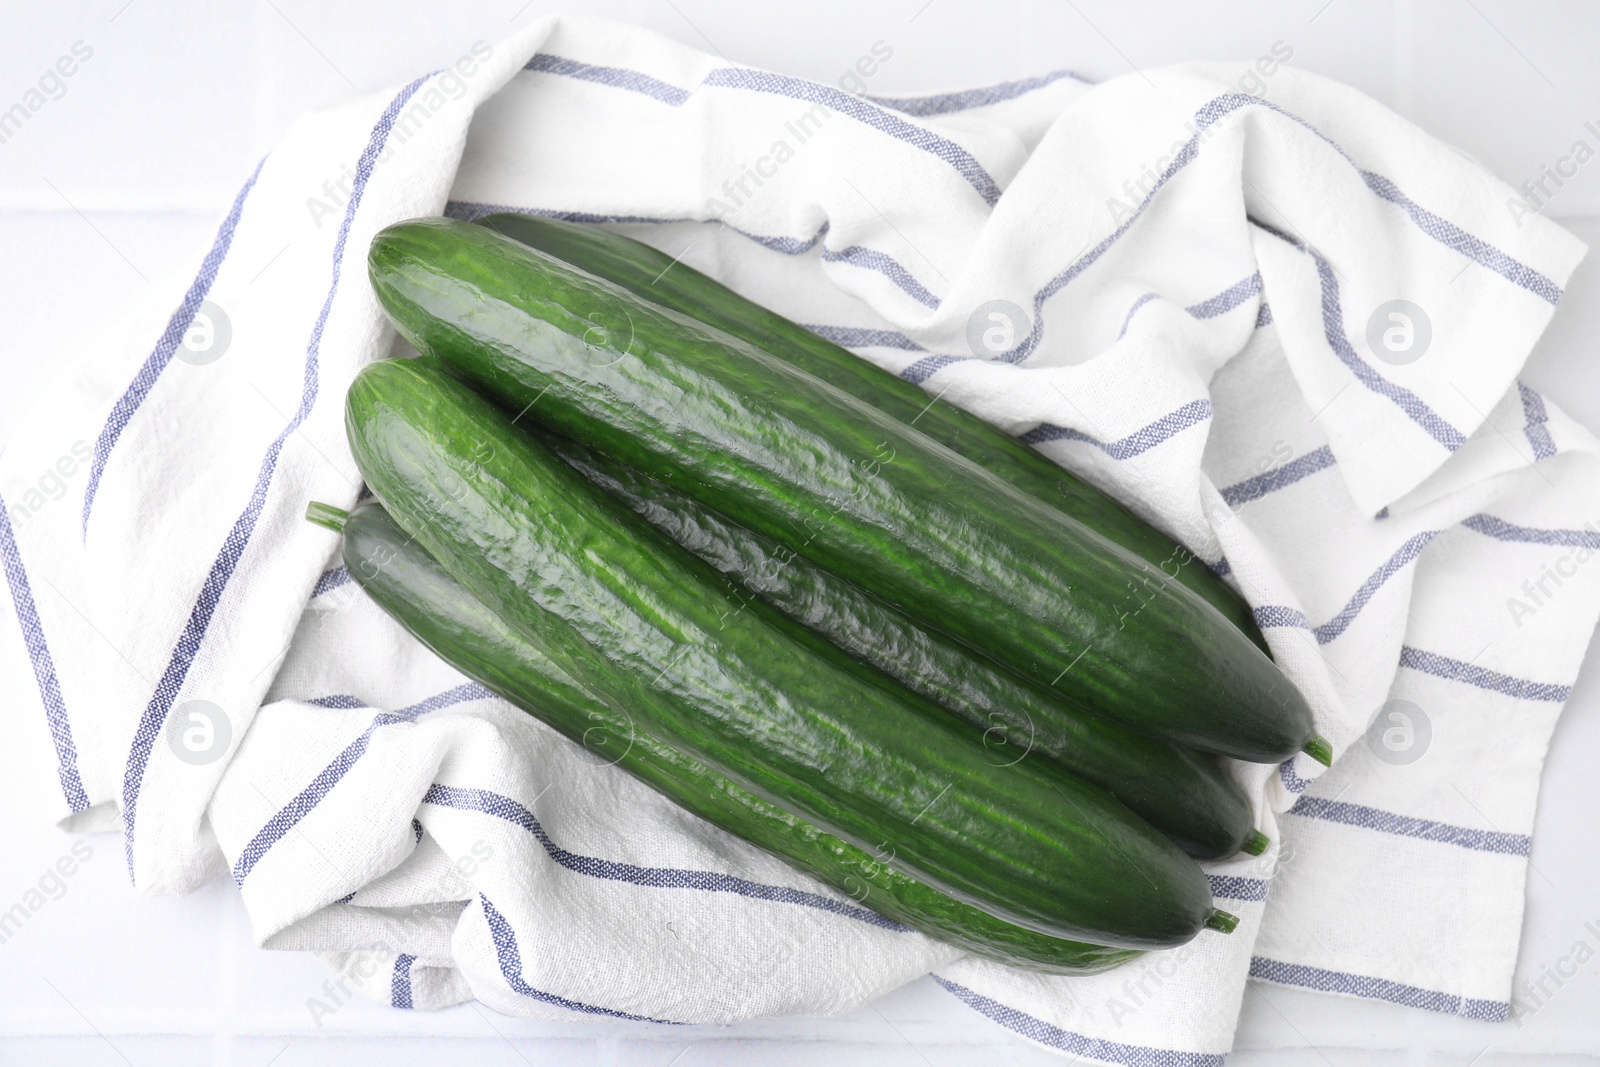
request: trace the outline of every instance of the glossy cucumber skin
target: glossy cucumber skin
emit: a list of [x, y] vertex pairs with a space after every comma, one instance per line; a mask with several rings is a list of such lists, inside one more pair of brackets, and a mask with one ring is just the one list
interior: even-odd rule
[[1186, 943], [1212, 916], [1209, 884], [1193, 861], [1108, 794], [1041, 760], [994, 768], [970, 728], [761, 602], [741, 595], [724, 579], [515, 427], [507, 414], [425, 360], [388, 360], [370, 365], [357, 376], [347, 396], [346, 427], [359, 469], [391, 515], [475, 598], [541, 646], [575, 682], [632, 716], [639, 729], [705, 763], [762, 798], [859, 848], [880, 850], [901, 872], [1004, 921], [1059, 938], [1132, 949]]
[[981, 730], [987, 761], [999, 767], [1024, 758], [1048, 757], [1113, 795], [1197, 859], [1216, 859], [1236, 854], [1254, 826], [1249, 799], [1212, 756], [1183, 749], [1083, 713], [994, 665], [959, 643], [923, 627], [846, 582], [767, 539], [735, 525], [698, 502], [568, 439], [549, 437], [545, 442], [556, 454], [680, 544], [752, 592], [921, 695], [957, 713]]
[[1313, 729], [1309, 706], [1269, 659], [1211, 606], [1153, 566], [887, 415], [770, 356], [482, 227], [441, 219], [402, 223], [378, 234], [369, 253], [369, 272], [380, 300], [408, 339], [506, 407], [659, 480], [781, 544], [1094, 714], [1178, 744], [1262, 763], [1283, 760], [1304, 746]]
[[933, 402], [925, 390], [874, 365], [648, 245], [598, 227], [521, 214], [501, 213], [478, 220], [480, 224], [626, 289], [645, 300], [686, 315], [740, 339], [868, 403], [989, 470], [1017, 488], [1062, 511], [1169, 574], [1204, 598], [1262, 649], [1267, 649], [1246, 602], [1197, 558], [1107, 494], [1075, 476], [1023, 442], [954, 404]]
[[352, 512], [344, 528], [343, 559], [353, 577], [381, 608], [452, 666], [607, 762], [620, 767], [687, 811], [762, 848], [882, 916], [996, 962], [1057, 974], [1091, 974], [1106, 970], [1140, 953], [1054, 938], [1009, 924], [938, 892], [877, 861], [866, 852], [824, 832], [742, 788], [696, 760], [634, 728], [630, 718], [573, 681], [533, 641], [509, 627], [456, 583], [417, 541], [402, 531], [378, 504], [366, 504]]

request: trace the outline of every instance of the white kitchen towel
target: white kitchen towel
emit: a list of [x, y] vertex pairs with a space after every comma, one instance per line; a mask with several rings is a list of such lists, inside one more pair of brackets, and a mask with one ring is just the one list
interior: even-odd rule
[[[65, 372], [0, 458], [0, 551], [13, 612], [0, 625], [9, 733], [57, 778], [39, 808], [74, 831], [120, 830], [134, 887], [169, 894], [231, 876], [263, 945], [324, 953], [342, 974], [307, 1002], [317, 1024], [355, 987], [404, 1009], [479, 1000], [510, 1014], [700, 1023], [847, 1009], [931, 970], [950, 994], [1029, 1040], [1117, 1064], [1217, 1063], [1227, 1052], [1247, 976], [1494, 1020], [1508, 1017], [1540, 763], [1600, 608], [1600, 486], [1594, 437], [1516, 379], [1584, 248], [1475, 163], [1352, 90], [1298, 70], [1286, 44], [1250, 63], [1182, 66], [1092, 84], [1068, 71], [933, 97], [885, 98], [872, 90], [895, 44], [868, 40], [834, 85], [745, 68], [624, 26], [559, 17], [470, 52], [403, 87], [304, 118], [246, 181], [198, 268]], [[342, 392], [357, 369], [395, 346], [365, 277], [364, 249], [379, 227], [418, 215], [477, 216], [518, 210], [613, 226], [653, 244], [1020, 437], [1122, 498], [1237, 585], [1340, 756], [1328, 774], [1303, 757], [1278, 767], [1234, 766], [1276, 844], [1267, 856], [1210, 866], [1215, 894], [1243, 923], [1096, 978], [1041, 977], [971, 959], [880, 918], [683, 812], [454, 673], [383, 617], [338, 565], [336, 538], [301, 518], [311, 499], [351, 506], [362, 489], [342, 432]]]

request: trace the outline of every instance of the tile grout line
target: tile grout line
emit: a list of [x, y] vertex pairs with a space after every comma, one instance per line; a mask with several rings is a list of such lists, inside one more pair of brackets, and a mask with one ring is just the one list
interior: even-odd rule
[[[227, 213], [232, 193], [218, 192], [214, 199], [198, 200], [192, 197], [126, 195], [115, 192], [92, 192], [87, 195], [74, 191], [75, 201], [85, 214], [138, 214], [194, 217], [204, 219], [215, 219]], [[33, 193], [0, 187], [0, 215], [23, 216], [72, 215], [72, 211]], [[1570, 213], [1545, 213], [1541, 216], [1560, 225], [1600, 222], [1600, 203], [1591, 210], [1580, 210]], [[247, 173], [248, 165], [241, 159], [241, 168]], [[682, 220], [683, 225], [694, 220]]]
[[1393, 100], [1392, 109], [1409, 119], [1415, 114], [1416, 98], [1416, 87], [1413, 75], [1416, 59], [1414, 18], [1415, 13], [1411, 0], [1396, 0], [1392, 10], [1391, 69]]
[[216, 1010], [216, 1024], [212, 1034], [212, 1067], [232, 1067], [238, 1030], [238, 995], [240, 968], [236, 924], [229, 919], [231, 908], [225, 908], [219, 920], [220, 925], [217, 963], [218, 979]]

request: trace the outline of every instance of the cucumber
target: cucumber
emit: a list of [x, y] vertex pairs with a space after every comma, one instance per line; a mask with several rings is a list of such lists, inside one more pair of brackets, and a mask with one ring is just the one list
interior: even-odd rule
[[1205, 599], [1265, 652], [1266, 645], [1244, 600], [1195, 556], [1098, 488], [1080, 479], [1023, 442], [962, 408], [932, 401], [920, 387], [882, 369], [640, 241], [595, 227], [524, 214], [500, 213], [477, 220], [482, 225], [626, 289], [645, 300], [679, 312], [744, 341], [868, 403], [982, 466], [1017, 488], [1062, 511], [1161, 569]]
[[1309, 743], [1321, 754], [1308, 704], [1268, 658], [1211, 606], [1153, 566], [889, 416], [752, 347], [480, 226], [441, 219], [403, 223], [380, 232], [369, 250], [369, 272], [379, 299], [406, 338], [507, 407], [663, 482], [785, 546], [1092, 713], [1181, 745], [1257, 762], [1279, 762]]
[[560, 457], [672, 538], [750, 591], [923, 696], [957, 713], [980, 729], [990, 762], [998, 766], [1035, 755], [1049, 758], [1110, 793], [1197, 859], [1220, 859], [1246, 848], [1259, 856], [1269, 841], [1253, 827], [1252, 807], [1246, 795], [1210, 755], [1185, 750], [1079, 712], [942, 635], [922, 627], [895, 610], [765, 538], [736, 526], [697, 502], [570, 440], [551, 436], [543, 442]]
[[995, 769], [972, 729], [758, 600], [740, 596], [727, 580], [627, 509], [512, 424], [511, 417], [426, 360], [387, 360], [363, 368], [347, 394], [346, 429], [359, 470], [385, 508], [471, 595], [544, 650], [571, 678], [611, 706], [627, 709], [641, 730], [724, 774], [745, 789], [861, 849], [879, 849], [900, 872], [1008, 923], [1055, 937], [1126, 949], [1184, 944], [1208, 924], [1226, 928], [1233, 920], [1215, 913], [1207, 880], [1193, 861], [1109, 795], [1041, 759]]
[[933, 890], [878, 861], [865, 851], [819, 830], [634, 727], [630, 718], [575, 682], [532, 641], [512, 629], [457, 584], [415, 539], [404, 533], [380, 505], [368, 503], [348, 514], [314, 503], [307, 517], [343, 533], [342, 558], [354, 579], [384, 611], [452, 666], [607, 762], [626, 771], [689, 812], [768, 851], [881, 916], [990, 960], [1054, 974], [1096, 974], [1140, 954], [1136, 950], [1111, 948], [1053, 938], [1009, 924]]

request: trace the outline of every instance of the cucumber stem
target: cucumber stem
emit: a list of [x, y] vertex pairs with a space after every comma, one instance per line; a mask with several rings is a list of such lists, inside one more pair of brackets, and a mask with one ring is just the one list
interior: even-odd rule
[[1270, 839], [1258, 830], [1252, 829], [1249, 833], [1241, 846], [1241, 851], [1253, 856], [1259, 856], [1263, 854], [1270, 843]]
[[306, 520], [331, 530], [341, 534], [349, 517], [349, 513], [342, 509], [316, 501], [311, 501], [308, 505], [305, 514]]
[[1332, 765], [1333, 753], [1330, 742], [1319, 734], [1312, 734], [1302, 748], [1303, 752], [1319, 763], [1326, 767]]
[[1238, 917], [1222, 910], [1213, 908], [1206, 920], [1205, 927], [1225, 934], [1232, 933], [1237, 926], [1239, 921]]

